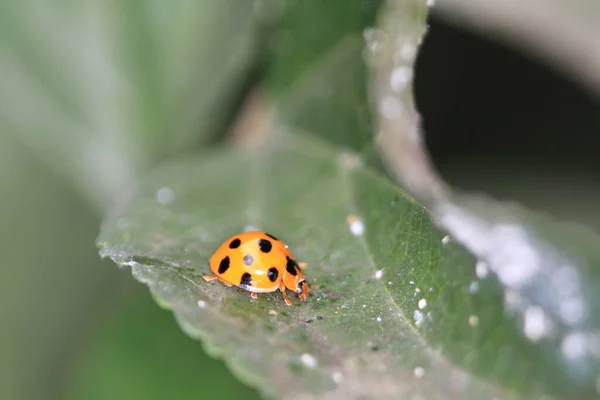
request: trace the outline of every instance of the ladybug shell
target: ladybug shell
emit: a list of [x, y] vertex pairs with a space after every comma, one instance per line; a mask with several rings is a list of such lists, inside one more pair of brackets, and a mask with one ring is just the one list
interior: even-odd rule
[[288, 260], [293, 259], [293, 255], [283, 242], [264, 232], [252, 231], [235, 235], [226, 240], [215, 252], [209, 260], [209, 267], [219, 280], [227, 284], [233, 285], [252, 292], [259, 293], [272, 292], [278, 289], [285, 272]]

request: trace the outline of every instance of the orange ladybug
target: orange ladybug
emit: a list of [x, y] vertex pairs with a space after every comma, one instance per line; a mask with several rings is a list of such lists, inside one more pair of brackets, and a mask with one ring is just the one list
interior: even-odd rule
[[209, 260], [209, 266], [214, 275], [206, 275], [202, 277], [207, 281], [217, 279], [227, 286], [235, 286], [251, 292], [251, 298], [258, 299], [258, 293], [265, 293], [280, 290], [287, 305], [293, 304], [287, 296], [286, 289], [295, 292], [301, 300], [305, 301], [308, 296], [308, 285], [300, 266], [294, 259], [293, 255], [286, 244], [269, 234], [261, 231], [251, 231], [237, 234], [226, 240], [215, 252]]

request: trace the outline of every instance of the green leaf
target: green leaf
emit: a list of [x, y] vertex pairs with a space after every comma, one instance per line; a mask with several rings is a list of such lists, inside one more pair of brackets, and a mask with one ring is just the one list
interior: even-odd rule
[[[159, 303], [172, 309], [183, 329], [192, 336], [203, 339], [209, 353], [224, 358], [236, 375], [272, 398], [319, 398], [326, 394], [334, 399], [361, 396], [380, 399], [399, 398], [417, 394], [430, 398], [452, 391], [467, 398], [491, 398], [499, 391], [447, 363], [414, 328], [415, 319], [421, 321], [419, 301], [423, 296], [431, 302], [422, 318], [430, 308], [439, 309], [444, 282], [438, 279], [436, 270], [450, 269], [450, 265], [465, 265], [466, 254], [458, 252], [454, 259], [445, 257], [442, 236], [432, 224], [425, 209], [384, 178], [361, 165], [352, 155], [338, 152], [303, 136], [281, 132], [268, 147], [253, 149], [229, 149], [166, 165], [155, 171], [135, 188], [107, 219], [98, 240], [102, 255], [111, 257], [119, 265], [131, 265], [135, 278], [147, 284]], [[208, 272], [207, 259], [224, 239], [250, 226], [269, 231], [289, 244], [300, 261], [308, 262], [307, 276], [314, 287], [308, 301], [287, 308], [279, 294], [264, 294], [252, 302], [248, 292], [201, 279]], [[353, 214], [359, 217], [367, 231], [353, 235], [346, 219]], [[424, 292], [416, 296], [417, 287]]]
[[455, 261], [449, 268], [432, 268], [440, 282], [440, 309], [432, 311], [430, 323], [423, 323], [420, 331], [431, 345], [439, 348], [447, 359], [478, 375], [530, 398], [549, 396], [557, 398], [597, 398], [599, 392], [600, 360], [600, 304], [596, 295], [600, 281], [600, 238], [589, 229], [555, 221], [551, 217], [479, 196], [465, 196], [447, 187], [430, 165], [426, 151], [422, 148], [418, 114], [415, 109], [410, 77], [414, 60], [414, 36], [420, 29], [413, 26], [409, 16], [418, 11], [415, 2], [390, 2], [381, 16], [378, 33], [371, 40], [372, 53], [371, 88], [374, 96], [379, 134], [378, 141], [390, 168], [407, 188], [427, 205], [442, 227], [451, 234], [444, 240], [462, 245], [478, 258], [475, 263]]
[[206, 398], [210, 399], [227, 398], [260, 399], [259, 395], [232, 377], [223, 363], [203, 353], [199, 342], [186, 337], [173, 321], [173, 314], [157, 307], [141, 285], [128, 287], [126, 299], [119, 301], [115, 311], [93, 322], [96, 328], [86, 340], [86, 350], [78, 359], [69, 382], [71, 386], [65, 398], [71, 400], [137, 399], [142, 398], [149, 400]]
[[129, 1], [125, 2], [88, 1], [84, 2], [63, 1], [50, 3], [35, 0], [31, 2], [6, 1], [0, 5], [0, 51], [2, 55], [0, 82], [0, 129], [11, 134], [61, 174], [66, 176], [87, 199], [99, 209], [140, 171], [164, 158], [196, 145], [206, 144], [221, 134], [248, 68], [253, 61], [255, 40], [255, 25], [251, 2], [244, 0], [210, 0], [198, 2]]
[[294, 1], [286, 11], [270, 38], [272, 53], [266, 80], [266, 84], [278, 105], [278, 113], [288, 126], [292, 126], [312, 132], [339, 146], [359, 151], [372, 141], [369, 106], [367, 101], [366, 68], [364, 60], [364, 46], [363, 31], [374, 23], [376, 13], [380, 6], [381, 0], [350, 0], [343, 2], [328, 2], [316, 0]]

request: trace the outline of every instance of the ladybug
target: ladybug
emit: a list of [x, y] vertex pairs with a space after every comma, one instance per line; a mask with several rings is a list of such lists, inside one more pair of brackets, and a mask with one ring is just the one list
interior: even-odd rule
[[308, 296], [308, 285], [300, 266], [294, 259], [293, 255], [286, 244], [269, 234], [261, 231], [251, 231], [237, 234], [226, 240], [215, 252], [209, 260], [209, 266], [214, 275], [206, 275], [202, 277], [207, 281], [217, 279], [228, 287], [235, 286], [250, 292], [253, 299], [258, 299], [258, 293], [265, 293], [280, 290], [287, 305], [293, 304], [287, 296], [286, 289], [294, 291], [301, 300], [305, 301]]

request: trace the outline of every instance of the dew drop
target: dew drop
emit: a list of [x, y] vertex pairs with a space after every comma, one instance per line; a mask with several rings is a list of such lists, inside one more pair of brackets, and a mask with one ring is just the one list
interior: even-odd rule
[[427, 305], [427, 300], [423, 298], [418, 301], [418, 306], [420, 310], [424, 309]]
[[377, 279], [381, 279], [383, 276], [383, 269], [382, 269], [375, 271], [375, 278]]
[[207, 307], [207, 302], [202, 300], [198, 300], [200, 301], [197, 301], [197, 304], [200, 309], [203, 309]]

